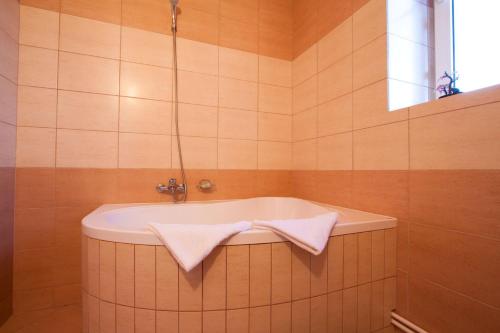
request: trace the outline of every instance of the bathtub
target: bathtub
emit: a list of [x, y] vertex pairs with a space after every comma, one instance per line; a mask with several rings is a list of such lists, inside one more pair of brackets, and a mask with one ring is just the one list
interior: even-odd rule
[[[181, 204], [122, 204], [101, 206], [82, 220], [82, 308], [83, 332], [170, 332], [171, 327], [177, 332], [250, 332], [333, 331], [338, 328], [367, 327], [375, 331], [389, 326], [390, 311], [395, 307], [396, 239], [396, 220], [390, 217], [293, 198], [268, 197], [226, 201], [196, 202]], [[263, 220], [313, 217], [333, 210], [339, 213], [338, 222], [333, 230], [327, 247], [320, 256], [313, 256], [268, 230], [251, 230], [235, 235], [216, 248], [199, 266], [187, 273], [180, 268], [168, 251], [147, 227], [148, 223], [231, 223], [243, 220]], [[359, 313], [369, 314], [360, 317]]]

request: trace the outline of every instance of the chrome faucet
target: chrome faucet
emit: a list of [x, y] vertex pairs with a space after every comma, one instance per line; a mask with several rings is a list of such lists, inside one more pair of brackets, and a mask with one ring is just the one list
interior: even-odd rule
[[157, 192], [162, 193], [167, 193], [175, 196], [173, 197], [175, 198], [177, 194], [182, 194], [186, 193], [187, 184], [177, 184], [177, 180], [174, 178], [170, 178], [167, 185], [162, 184], [158, 184], [156, 187]]

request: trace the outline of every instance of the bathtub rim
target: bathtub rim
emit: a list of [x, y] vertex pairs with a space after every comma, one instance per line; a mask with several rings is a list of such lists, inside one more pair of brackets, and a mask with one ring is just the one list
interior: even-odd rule
[[[304, 200], [311, 203], [339, 213], [339, 219], [330, 236], [335, 236], [395, 228], [397, 225], [397, 219], [392, 217], [359, 210], [293, 197], [251, 197], [253, 198], [220, 200], [196, 201], [191, 201], [184, 204], [206, 204], [246, 200], [256, 198], [284, 198]], [[142, 245], [149, 245], [154, 246], [163, 245], [159, 239], [151, 231], [143, 230], [135, 230], [99, 228], [91, 224], [93, 218], [104, 212], [116, 209], [138, 206], [156, 206], [171, 205], [176, 204], [171, 202], [151, 202], [143, 203], [103, 204], [83, 218], [81, 222], [82, 230], [82, 234], [88, 237], [104, 241]], [[219, 245], [243, 245], [286, 242], [289, 241], [271, 231], [254, 229], [240, 233], [225, 240]], [[344, 218], [352, 219], [354, 220], [343, 220]]]

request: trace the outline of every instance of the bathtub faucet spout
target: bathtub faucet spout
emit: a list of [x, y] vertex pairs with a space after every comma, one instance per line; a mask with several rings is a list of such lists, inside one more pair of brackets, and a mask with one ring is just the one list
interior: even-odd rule
[[177, 180], [174, 178], [170, 178], [168, 184], [169, 185], [159, 184], [156, 187], [157, 192], [162, 193], [167, 193], [175, 196], [177, 194], [186, 192], [186, 184], [177, 184]]

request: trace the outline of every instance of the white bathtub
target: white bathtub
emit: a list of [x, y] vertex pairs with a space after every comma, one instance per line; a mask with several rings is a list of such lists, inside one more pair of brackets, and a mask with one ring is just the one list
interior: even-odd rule
[[[208, 224], [225, 223], [232, 223], [244, 220], [251, 221], [256, 219], [263, 220], [313, 217], [331, 211], [335, 211], [339, 213], [338, 221], [331, 235], [338, 235], [392, 228], [396, 226], [396, 219], [390, 217], [334, 206], [316, 203], [296, 198], [280, 197], [262, 197], [258, 198], [224, 201], [192, 202], [181, 204], [108, 204], [100, 207], [91, 213], [82, 220], [83, 233], [89, 237], [100, 240], [125, 243], [152, 245], [161, 245], [160, 241], [147, 227], [149, 222], [164, 223], [204, 223]], [[262, 230], [252, 230], [236, 235], [225, 242], [226, 245], [251, 244], [281, 242], [285, 240], [270, 231]]]

